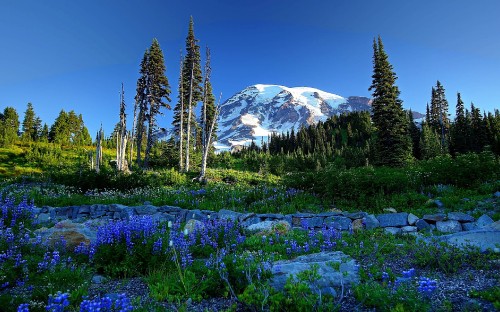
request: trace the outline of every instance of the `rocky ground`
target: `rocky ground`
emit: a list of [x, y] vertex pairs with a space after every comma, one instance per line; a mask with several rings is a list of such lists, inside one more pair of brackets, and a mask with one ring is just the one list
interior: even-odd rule
[[[428, 271], [422, 270], [418, 271], [420, 275], [434, 276], [439, 282], [438, 290], [432, 295], [431, 300], [434, 307], [440, 307], [447, 301], [453, 305], [453, 311], [495, 311], [493, 304], [487, 301], [476, 298], [470, 298], [469, 293], [474, 290], [475, 291], [486, 289], [499, 284], [500, 263], [498, 261], [493, 263], [491, 269], [487, 271], [470, 269], [465, 269], [453, 275], [440, 274], [436, 275]], [[149, 296], [147, 284], [140, 278], [132, 278], [125, 280], [108, 280], [92, 284], [89, 291], [90, 297], [103, 296], [107, 294], [120, 293], [125, 293], [131, 297], [140, 297], [142, 302], [146, 303], [152, 300]], [[185, 306], [191, 312], [221, 311], [235, 307], [235, 311], [253, 311], [240, 302], [225, 298], [212, 298], [212, 299], [195, 302], [188, 300]], [[357, 301], [351, 292], [347, 291], [344, 295], [343, 299], [339, 302], [340, 311], [376, 311], [375, 309], [363, 307], [362, 303]], [[385, 264], [387, 268], [391, 268], [394, 272], [398, 272], [403, 268], [408, 267], [409, 258], [405, 260], [397, 259], [389, 259]], [[180, 310], [180, 304], [163, 303], [162, 306], [168, 311], [176, 311]], [[362, 266], [367, 267], [376, 264], [368, 262], [368, 259], [362, 259]]]

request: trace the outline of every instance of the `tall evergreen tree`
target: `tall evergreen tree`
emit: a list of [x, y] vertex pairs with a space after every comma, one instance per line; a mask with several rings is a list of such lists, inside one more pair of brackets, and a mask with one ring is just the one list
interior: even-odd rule
[[377, 163], [381, 165], [396, 166], [403, 166], [411, 157], [411, 142], [408, 130], [407, 120], [402, 106], [402, 102], [399, 98], [400, 91], [395, 84], [397, 77], [393, 70], [383, 46], [382, 40], [379, 35], [377, 42], [374, 39], [373, 46], [374, 53], [373, 58], [373, 80], [369, 90], [373, 90], [372, 94], [373, 98], [372, 108], [373, 114], [373, 122], [377, 130], [376, 146], [377, 150]]
[[163, 53], [157, 40], [154, 39], [149, 50], [149, 56], [147, 70], [148, 71], [146, 83], [146, 101], [149, 107], [148, 118], [148, 129], [147, 142], [145, 154], [145, 167], [147, 167], [151, 149], [154, 143], [154, 132], [157, 128], [156, 119], [158, 114], [162, 115], [161, 108], [171, 109], [169, 104], [170, 100], [170, 86], [167, 78], [165, 75], [166, 68]]
[[141, 166], [142, 165], [141, 152], [143, 148], [143, 140], [145, 132], [146, 126], [145, 124], [147, 115], [147, 106], [146, 95], [147, 91], [146, 87], [147, 79], [147, 69], [149, 60], [149, 51], [145, 50], [143, 57], [140, 67], [140, 76], [137, 81], [135, 101], [134, 114], [134, 121], [135, 127], [134, 127], [137, 152], [136, 160], [138, 165]]
[[[136, 103], [137, 118], [136, 125], [137, 163], [145, 167], [148, 166], [149, 155], [154, 142], [154, 131], [157, 127], [156, 121], [157, 115], [161, 113], [162, 108], [170, 109], [169, 100], [170, 102], [170, 87], [165, 72], [166, 68], [164, 62], [164, 58], [163, 53], [157, 40], [153, 39], [151, 46], [145, 53], [141, 62], [140, 76], [137, 82], [136, 95], [135, 99]], [[144, 159], [144, 163], [141, 162], [141, 152], [143, 145], [143, 139], [145, 134], [147, 135]]]
[[460, 153], [464, 153], [468, 151], [467, 133], [469, 126], [467, 123], [467, 117], [466, 119], [464, 104], [461, 98], [461, 94], [457, 92], [457, 97], [456, 112], [454, 122], [451, 129], [451, 149], [453, 154]]
[[432, 88], [431, 100], [430, 117], [429, 126], [431, 126], [435, 132], [440, 134], [441, 147], [444, 154], [448, 149], [447, 144], [448, 138], [448, 134], [450, 126], [449, 114], [448, 113], [449, 106], [445, 96], [445, 89], [438, 79], [435, 87]]
[[420, 135], [421, 137], [420, 131], [415, 122], [413, 117], [413, 113], [410, 109], [408, 113], [409, 125], [409, 131], [411, 138], [413, 147], [412, 149], [413, 157], [417, 159], [420, 159]]
[[[188, 34], [186, 40], [186, 54], [183, 60], [182, 71], [179, 89], [183, 91], [179, 93], [179, 101], [174, 110], [174, 118], [173, 123], [175, 131], [178, 136], [186, 139], [184, 169], [189, 172], [189, 161], [190, 157], [189, 153], [192, 148], [193, 142], [197, 142], [196, 138], [191, 141], [191, 137], [194, 136], [198, 127], [194, 110], [197, 103], [203, 100], [202, 76], [201, 65], [200, 48], [194, 33], [194, 22], [192, 16], [189, 23]], [[181, 127], [185, 134], [180, 133]], [[182, 118], [182, 128], [180, 124]]]
[[36, 127], [36, 116], [33, 107], [32, 103], [28, 103], [27, 108], [24, 114], [24, 118], [22, 124], [22, 140], [30, 142], [36, 140], [37, 136]]
[[435, 132], [433, 128], [425, 123], [422, 126], [422, 133], [419, 145], [420, 149], [420, 154], [422, 159], [430, 159], [435, 157], [441, 154], [441, 150], [440, 139], [439, 135]]
[[6, 107], [3, 112], [3, 114], [0, 114], [0, 146], [5, 147], [10, 146], [15, 143], [18, 138], [18, 133], [20, 124], [19, 120], [19, 116], [15, 108], [11, 107]]
[[474, 152], [481, 152], [487, 143], [487, 131], [485, 122], [479, 108], [476, 108], [472, 102], [471, 105], [471, 119], [470, 123], [471, 133], [470, 132], [471, 140], [471, 147]]

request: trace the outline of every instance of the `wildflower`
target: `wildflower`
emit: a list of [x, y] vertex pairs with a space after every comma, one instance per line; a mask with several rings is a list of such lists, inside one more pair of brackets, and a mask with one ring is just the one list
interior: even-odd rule
[[437, 289], [437, 280], [433, 280], [429, 278], [421, 276], [418, 282], [418, 291], [423, 295], [428, 297], [429, 296]]

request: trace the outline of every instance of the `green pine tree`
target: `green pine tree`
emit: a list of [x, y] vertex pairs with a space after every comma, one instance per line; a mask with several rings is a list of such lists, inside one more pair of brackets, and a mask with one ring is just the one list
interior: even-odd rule
[[24, 114], [24, 118], [22, 124], [22, 137], [23, 141], [30, 142], [34, 141], [37, 137], [36, 124], [36, 120], [37, 118], [34, 111], [32, 103], [28, 103], [27, 108]]
[[451, 149], [453, 154], [460, 153], [465, 153], [469, 150], [469, 146], [467, 138], [467, 132], [469, 127], [465, 113], [464, 103], [461, 98], [461, 94], [457, 92], [457, 97], [456, 112], [455, 119], [450, 131], [451, 135]]
[[395, 84], [397, 77], [393, 70], [383, 46], [382, 40], [380, 36], [376, 42], [374, 39], [373, 46], [374, 53], [373, 58], [373, 80], [369, 90], [373, 90], [372, 94], [373, 98], [372, 108], [373, 114], [373, 122], [376, 129], [376, 155], [377, 163], [381, 165], [396, 166], [403, 166], [411, 157], [411, 140], [408, 131], [408, 125], [406, 115], [402, 107], [402, 102], [399, 98], [400, 91]]
[[419, 159], [421, 158], [420, 151], [420, 137], [421, 135], [420, 130], [416, 124], [413, 117], [413, 113], [411, 109], [408, 114], [409, 124], [409, 131], [411, 138], [413, 147], [412, 149], [414, 158]]
[[18, 137], [19, 125], [20, 127], [19, 117], [15, 108], [11, 107], [6, 107], [3, 112], [3, 114], [0, 114], [0, 147], [8, 147], [12, 145], [17, 141]]
[[420, 154], [422, 159], [430, 159], [435, 157], [441, 154], [441, 150], [440, 139], [439, 135], [434, 131], [432, 127], [424, 123], [422, 126], [422, 132], [420, 142], [419, 144], [420, 148]]

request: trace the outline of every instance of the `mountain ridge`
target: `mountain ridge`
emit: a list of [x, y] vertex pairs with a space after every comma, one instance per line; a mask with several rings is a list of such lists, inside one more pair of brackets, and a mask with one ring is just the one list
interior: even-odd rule
[[260, 138], [266, 137], [275, 131], [279, 133], [289, 131], [293, 128], [297, 130], [302, 126], [308, 126], [327, 119], [331, 116], [349, 112], [371, 110], [371, 99], [359, 96], [353, 96], [345, 97], [310, 87], [288, 87], [280, 85], [264, 84], [256, 84], [247, 87], [234, 95], [222, 104], [219, 120], [218, 140], [217, 144], [220, 149], [229, 148], [235, 145], [243, 145]]

